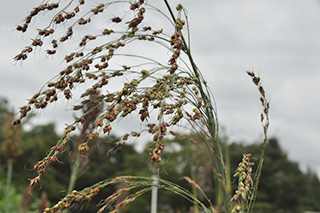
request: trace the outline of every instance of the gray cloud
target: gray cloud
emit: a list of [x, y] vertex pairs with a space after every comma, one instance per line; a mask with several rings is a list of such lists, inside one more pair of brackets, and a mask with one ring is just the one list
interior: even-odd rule
[[[220, 123], [225, 127], [232, 140], [258, 141], [262, 133], [259, 117], [261, 108], [258, 99], [259, 95], [245, 71], [252, 70], [261, 75], [271, 103], [271, 119], [270, 134], [279, 138], [281, 144], [291, 159], [298, 161], [303, 168], [312, 167], [320, 174], [320, 163], [318, 155], [320, 148], [319, 114], [320, 98], [319, 94], [320, 88], [320, 63], [319, 59], [320, 51], [320, 7], [317, 1], [294, 1], [290, 0], [280, 1], [273, 0], [265, 1], [246, 0], [242, 1], [213, 1], [209, 0], [199, 1], [186, 0], [182, 2], [188, 10], [190, 22], [192, 50], [196, 61], [208, 82], [217, 102]], [[43, 53], [38, 52], [21, 65], [19, 63], [13, 66], [12, 58], [22, 48], [26, 45], [30, 38], [15, 32], [11, 32], [29, 12], [34, 7], [25, 1], [6, 1], [6, 5], [1, 7], [1, 13], [8, 17], [0, 21], [1, 30], [0, 49], [1, 71], [0, 84], [2, 88], [0, 95], [7, 97], [12, 105], [19, 107], [41, 87], [45, 81], [52, 77], [57, 69], [62, 69], [64, 64], [60, 64], [61, 59], [47, 57], [47, 60], [37, 60], [41, 58], [46, 58]], [[45, 111], [37, 121], [56, 120], [62, 128], [64, 124], [68, 102], [62, 102]], [[18, 11], [13, 13], [7, 8], [14, 8]], [[180, 1], [170, 1], [173, 6]], [[152, 22], [158, 24], [155, 18]], [[67, 120], [71, 121], [72, 115]], [[128, 125], [123, 127], [128, 130]]]

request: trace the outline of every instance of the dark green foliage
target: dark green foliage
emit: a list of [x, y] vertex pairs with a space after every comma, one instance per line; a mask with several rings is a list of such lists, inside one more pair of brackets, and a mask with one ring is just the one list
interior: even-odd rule
[[[0, 147], [4, 140], [3, 132], [4, 130], [4, 125], [7, 118], [9, 114], [8, 103], [6, 99], [1, 97], [0, 98]], [[0, 179], [2, 179], [6, 178], [6, 173], [4, 165], [6, 164], [5, 156], [0, 152]]]
[[[13, 180], [16, 184], [15, 184], [19, 191], [23, 192], [27, 187], [29, 183], [28, 179], [33, 176], [33, 172], [31, 170], [36, 163], [41, 159], [48, 149], [56, 143], [58, 136], [55, 132], [53, 123], [45, 125], [35, 126], [29, 131], [23, 132], [22, 136], [21, 149], [23, 154], [16, 159], [14, 171]], [[49, 200], [53, 201], [57, 201], [62, 194], [63, 196], [62, 190], [64, 190], [67, 184], [67, 180], [65, 176], [60, 174], [65, 174], [69, 167], [64, 164], [56, 164], [51, 168], [46, 169], [46, 175], [43, 179], [43, 184], [39, 187], [34, 188], [32, 192], [35, 197], [40, 197], [41, 192], [47, 192], [49, 195]]]
[[[189, 141], [178, 137], [169, 141], [164, 141], [165, 149], [162, 155], [163, 160], [161, 164], [154, 164], [149, 161], [148, 146], [143, 153], [137, 153], [132, 145], [127, 145], [120, 150], [108, 152], [117, 140], [116, 137], [111, 136], [103, 139], [101, 144], [91, 153], [88, 165], [80, 175], [76, 183], [75, 189], [79, 190], [103, 179], [123, 175], [151, 176], [150, 167], [154, 166], [158, 169], [160, 177], [176, 183], [192, 192], [191, 185], [181, 177], [185, 176], [192, 177], [203, 189], [210, 198], [214, 197], [214, 182], [211, 170], [206, 163], [207, 158], [199, 147]], [[265, 156], [265, 160], [260, 183], [255, 212], [288, 212], [319, 211], [320, 207], [320, 182], [317, 176], [313, 171], [309, 170], [304, 175], [299, 168], [298, 164], [289, 160], [286, 153], [281, 148], [279, 142], [275, 139], [271, 139]], [[14, 196], [21, 198], [29, 183], [28, 178], [33, 177], [32, 166], [43, 157], [48, 149], [56, 143], [58, 136], [55, 132], [54, 123], [46, 125], [34, 126], [31, 130], [23, 132], [21, 146], [22, 154], [15, 159], [13, 178], [13, 183], [15, 190]], [[33, 200], [38, 206], [41, 193], [46, 192], [49, 196], [48, 198], [51, 204], [56, 202], [65, 195], [70, 175], [70, 161], [68, 161], [68, 150], [58, 159], [65, 163], [56, 162], [48, 168], [40, 186], [33, 189]], [[159, 190], [158, 199], [158, 209], [165, 212], [169, 209], [176, 211], [186, 212], [193, 206], [188, 201], [166, 190]], [[259, 154], [261, 148], [259, 144], [246, 145], [237, 143], [229, 144], [230, 171], [234, 171], [241, 160], [242, 154], [250, 151], [254, 160]], [[72, 208], [70, 212], [93, 212], [97, 210], [99, 201], [111, 195], [117, 186], [104, 189], [90, 203], [79, 203]], [[150, 212], [151, 193], [149, 192], [137, 199], [134, 203], [127, 206], [122, 212]], [[7, 102], [1, 99], [0, 108], [0, 123], [8, 114]], [[0, 164], [0, 179], [5, 179], [5, 164]], [[196, 140], [200, 140], [199, 136], [191, 136]], [[3, 153], [0, 153], [0, 159], [4, 159]], [[192, 168], [195, 174], [190, 173]], [[202, 199], [199, 193], [198, 198]]]
[[[301, 212], [309, 207], [303, 203], [304, 199], [310, 202], [316, 202], [309, 192], [308, 194], [306, 190], [309, 185], [302, 171], [299, 169], [298, 164], [289, 160], [286, 153], [283, 152], [277, 139], [271, 139], [265, 155], [265, 159], [261, 177], [255, 210], [257, 212]], [[230, 150], [231, 165], [235, 168], [237, 164], [241, 159], [237, 156], [240, 156], [240, 153], [245, 153], [251, 151], [253, 157], [258, 156], [260, 147], [260, 145], [256, 144], [246, 146], [242, 144], [232, 143], [229, 148]]]
[[306, 196], [303, 197], [302, 201], [305, 207], [305, 210], [312, 211], [319, 211], [320, 209], [320, 181], [316, 173], [309, 169], [308, 170], [307, 172], [306, 172], [304, 181], [306, 182]]
[[270, 141], [270, 148], [267, 153], [265, 159], [265, 166], [261, 180], [261, 189], [265, 189], [265, 193], [269, 193], [273, 195], [267, 200], [270, 203], [274, 203], [276, 207], [274, 211], [278, 210], [282, 210], [294, 212], [301, 212], [302, 205], [301, 200], [302, 197], [305, 193], [305, 187], [306, 187], [303, 174], [300, 170], [297, 163], [289, 161], [286, 154], [282, 151], [277, 140], [275, 139]]
[[0, 143], [4, 140], [3, 133], [4, 128], [4, 124], [9, 114], [8, 103], [8, 101], [4, 98], [0, 97]]

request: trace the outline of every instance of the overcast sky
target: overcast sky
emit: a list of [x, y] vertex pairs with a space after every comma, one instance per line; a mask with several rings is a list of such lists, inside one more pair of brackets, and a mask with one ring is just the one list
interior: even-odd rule
[[[219, 121], [231, 141], [247, 141], [252, 142], [261, 140], [262, 132], [259, 116], [261, 110], [259, 102], [259, 95], [245, 71], [249, 70], [258, 73], [261, 77], [271, 105], [270, 116], [270, 135], [278, 138], [281, 145], [291, 159], [298, 162], [302, 168], [310, 167], [320, 175], [320, 115], [319, 111], [320, 107], [320, 0], [259, 0], [231, 0], [227, 1], [207, 0], [198, 1], [184, 0], [183, 4], [188, 11], [191, 33], [191, 47], [197, 64], [208, 82], [217, 103]], [[60, 62], [44, 55], [34, 54], [23, 64], [15, 64], [12, 59], [30, 40], [19, 33], [13, 31], [35, 5], [28, 5], [27, 1], [13, 0], [2, 3], [1, 10], [0, 56], [1, 72], [0, 82], [1, 88], [0, 95], [8, 99], [11, 105], [17, 109], [26, 103], [26, 99], [30, 97], [63, 66]], [[72, 119], [68, 117], [64, 106], [60, 107], [56, 105], [42, 113], [36, 121], [42, 122], [55, 121], [59, 128]], [[172, 6], [180, 2], [171, 0]]]

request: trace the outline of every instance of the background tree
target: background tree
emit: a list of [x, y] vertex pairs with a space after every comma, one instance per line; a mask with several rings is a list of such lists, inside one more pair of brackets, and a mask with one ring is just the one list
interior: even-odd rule
[[309, 169], [308, 169], [305, 175], [305, 177], [303, 181], [306, 183], [306, 192], [305, 196], [303, 196], [302, 202], [305, 210], [312, 211], [319, 211], [320, 209], [320, 202], [319, 204], [320, 196], [320, 192], [319, 194], [320, 188], [320, 181], [316, 173], [313, 171]]
[[[298, 164], [289, 160], [286, 153], [282, 150], [277, 139], [273, 138], [270, 142], [268, 149], [265, 156], [264, 167], [261, 178], [261, 182], [259, 188], [259, 192], [256, 205], [256, 211], [269, 212], [301, 212], [303, 208], [303, 201], [306, 197], [306, 180], [302, 171], [299, 169]], [[231, 165], [232, 165], [231, 169], [235, 169], [238, 161], [239, 163], [239, 153], [247, 152], [251, 152], [253, 157], [258, 156], [261, 148], [258, 144], [247, 145], [232, 143], [229, 148], [230, 152]], [[308, 199], [314, 200], [309, 197]]]
[[[256, 212], [290, 212], [319, 211], [319, 197], [320, 183], [316, 173], [310, 170], [304, 174], [299, 168], [297, 163], [290, 161], [277, 139], [270, 139], [270, 145], [265, 157], [265, 164], [256, 205]], [[22, 151], [21, 155], [15, 158], [12, 180], [15, 191], [12, 191], [12, 204], [16, 205], [20, 203], [20, 207], [13, 208], [12, 212], [23, 209], [36, 210], [42, 201], [40, 200], [41, 194], [47, 193], [49, 203], [56, 203], [65, 194], [71, 172], [70, 168], [71, 162], [67, 155], [63, 155], [59, 160], [64, 164], [57, 162], [46, 170], [48, 175], [43, 176], [43, 184], [32, 191], [32, 198], [26, 189], [26, 195], [22, 195], [29, 184], [30, 169], [55, 143], [59, 136], [55, 131], [55, 124], [49, 124], [34, 126], [28, 131], [22, 129], [20, 147]], [[85, 188], [88, 183], [92, 184], [109, 177], [124, 175], [149, 176], [153, 175], [149, 168], [155, 165], [149, 161], [149, 151], [153, 148], [151, 142], [142, 153], [136, 151], [132, 145], [127, 144], [122, 148], [115, 149], [114, 144], [119, 143], [119, 138], [112, 136], [97, 139], [102, 141], [90, 156], [90, 160], [86, 167], [87, 172], [80, 176], [75, 186], [76, 191]], [[183, 176], [191, 177], [192, 170], [189, 164], [191, 161], [196, 175], [194, 179], [201, 186], [208, 196], [215, 197], [213, 188], [215, 181], [210, 175], [203, 177], [207, 164], [205, 155], [201, 155], [198, 146], [195, 142], [200, 141], [201, 135], [181, 135], [169, 140], [165, 140], [166, 147], [162, 156], [163, 160], [159, 166], [159, 175], [192, 191], [192, 186], [183, 180]], [[236, 142], [229, 144], [228, 139], [221, 139], [229, 148], [230, 170], [234, 171], [241, 160], [242, 153], [251, 153], [254, 158], [259, 155], [261, 144], [244, 145], [247, 143]], [[186, 212], [193, 207], [191, 203], [180, 197], [165, 190], [159, 190], [159, 212], [167, 212], [171, 210]], [[102, 193], [91, 200], [91, 205], [84, 203], [77, 204], [71, 212], [93, 212], [99, 209], [96, 205], [104, 198], [103, 194], [112, 195], [117, 187], [103, 189]], [[150, 199], [151, 193], [149, 192], [140, 197], [136, 202], [121, 210], [124, 212], [150, 212]], [[6, 164], [1, 163], [0, 181], [6, 179]], [[5, 201], [0, 199], [0, 209], [4, 211]], [[237, 189], [236, 179], [230, 179], [233, 184], [233, 190]], [[5, 194], [5, 189], [0, 186], [0, 192], [2, 199]], [[9, 112], [8, 104], [2, 108], [4, 112]], [[0, 159], [5, 159], [4, 153], [0, 151]], [[202, 200], [201, 193], [198, 193], [199, 199]]]
[[2, 142], [4, 139], [3, 133], [5, 126], [4, 124], [10, 113], [10, 111], [8, 107], [8, 102], [5, 98], [1, 97], [0, 98], [0, 141]]
[[6, 118], [4, 133], [3, 131], [4, 140], [1, 144], [1, 150], [6, 158], [7, 164], [6, 193], [5, 192], [6, 201], [6, 205], [5, 212], [8, 213], [12, 210], [11, 201], [11, 186], [13, 169], [13, 165], [14, 161], [17, 156], [21, 155], [20, 142], [20, 136], [21, 132], [19, 126], [13, 126], [12, 124], [12, 120], [14, 120], [14, 114], [12, 111], [7, 119]]

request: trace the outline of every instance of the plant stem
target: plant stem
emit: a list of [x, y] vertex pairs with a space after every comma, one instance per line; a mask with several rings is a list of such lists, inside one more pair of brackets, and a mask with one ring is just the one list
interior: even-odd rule
[[7, 173], [7, 177], [6, 194], [6, 211], [4, 212], [9, 213], [10, 211], [10, 205], [11, 191], [10, 193], [11, 187], [12, 174], [13, 168], [13, 159], [11, 158], [9, 158], [7, 164], [8, 168]]
[[265, 146], [263, 146], [261, 153], [261, 154], [257, 170], [254, 180], [255, 186], [254, 184], [254, 189], [253, 194], [250, 200], [248, 205], [248, 209], [247, 211], [248, 213], [252, 213], [253, 212], [253, 208], [255, 203], [258, 189], [259, 182], [262, 170], [262, 168], [264, 160]]
[[75, 163], [74, 164], [71, 168], [71, 171], [69, 183], [67, 191], [67, 194], [70, 194], [74, 188], [77, 178], [80, 166], [80, 153], [78, 153], [76, 159]]
[[[196, 180], [196, 177], [195, 172], [193, 168], [193, 164], [191, 162], [190, 164], [191, 178], [192, 180]], [[192, 184], [192, 190], [193, 196], [197, 198], [198, 196], [197, 190], [195, 186], [195, 185]], [[199, 209], [197, 205], [194, 204], [194, 213], [199, 213]]]
[[[207, 126], [209, 133], [211, 136], [215, 154], [214, 158], [210, 147], [207, 144], [209, 154], [212, 162], [216, 168], [218, 177], [220, 179], [219, 184], [222, 192], [223, 198], [223, 203], [225, 212], [229, 212], [230, 205], [229, 207], [230, 198], [227, 187], [226, 183], [227, 177], [225, 169], [225, 164], [223, 158], [222, 152], [217, 139], [217, 127], [215, 122], [215, 118], [212, 107], [207, 107], [205, 110], [205, 114], [207, 117]], [[195, 63], [191, 54], [190, 48], [187, 44], [182, 34], [181, 35], [185, 48], [185, 52], [188, 57], [195, 75], [199, 80], [197, 85], [205, 104], [210, 105], [212, 104], [202, 85], [199, 71]], [[176, 19], [167, 0], [164, 1], [174, 22], [176, 22]]]

